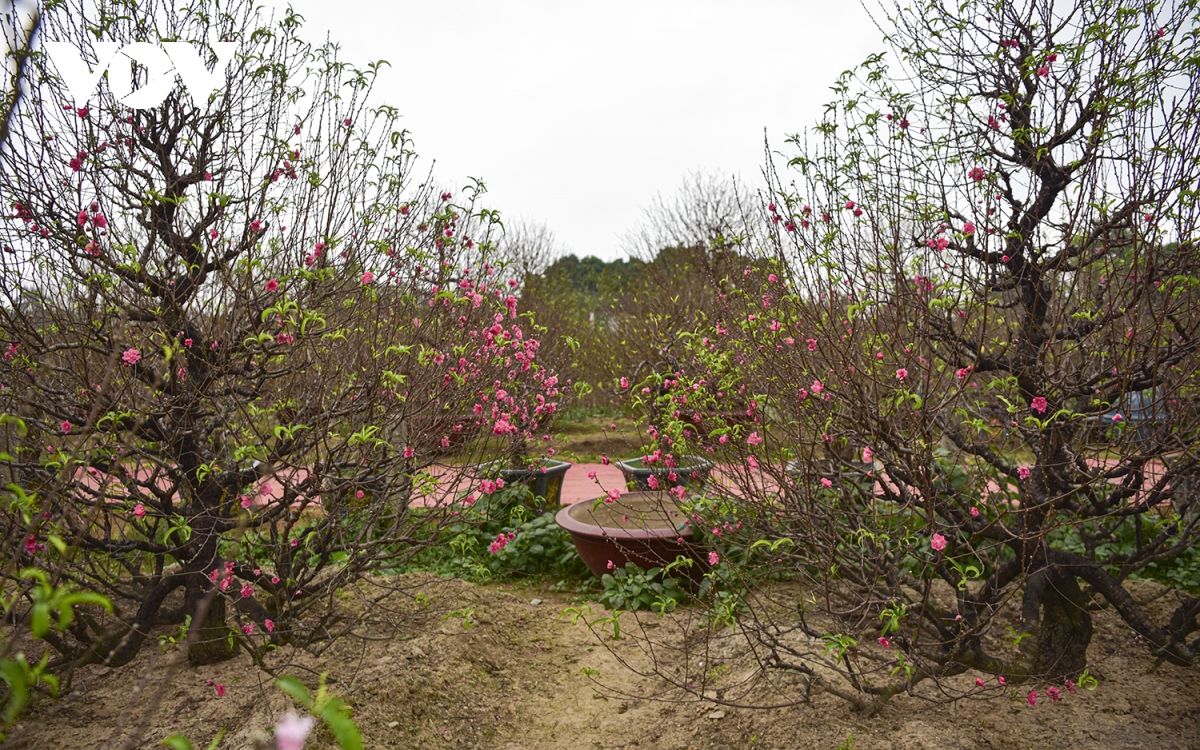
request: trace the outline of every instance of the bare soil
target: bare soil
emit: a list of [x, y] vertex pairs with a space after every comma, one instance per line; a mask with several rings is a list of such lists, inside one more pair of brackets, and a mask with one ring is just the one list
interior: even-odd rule
[[[330, 689], [354, 706], [366, 748], [689, 748], [837, 748], [852, 739], [852, 748], [1200, 748], [1200, 671], [1164, 664], [1152, 673], [1153, 660], [1109, 611], [1095, 614], [1096, 633], [1090, 652], [1101, 685], [1030, 707], [1021, 694], [932, 706], [903, 696], [869, 719], [826, 692], [791, 708], [762, 710], [729, 707], [693, 696], [682, 702], [654, 700], [662, 685], [634, 673], [621, 663], [639, 664], [640, 650], [634, 637], [613, 643], [562, 616], [572, 597], [533, 585], [477, 585], [457, 580], [408, 576], [423, 587], [424, 596], [406, 599], [387, 610], [396, 629], [372, 626], [337, 641], [320, 655], [281, 655], [272, 663], [314, 685], [319, 672], [330, 672]], [[228, 732], [220, 748], [248, 748], [292, 704], [246, 656], [209, 667], [179, 666], [179, 651], [160, 652], [151, 645], [133, 663], [116, 670], [89, 668], [76, 675], [64, 699], [40, 705], [11, 732], [7, 748], [160, 748], [163, 737], [179, 731], [204, 748], [223, 726]], [[310, 748], [334, 748], [331, 736], [322, 729], [309, 740]]]

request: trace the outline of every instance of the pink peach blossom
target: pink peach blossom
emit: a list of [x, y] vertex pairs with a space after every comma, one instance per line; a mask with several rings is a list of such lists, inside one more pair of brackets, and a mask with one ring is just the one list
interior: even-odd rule
[[275, 726], [274, 731], [277, 750], [301, 750], [307, 737], [314, 727], [315, 719], [311, 716], [300, 717], [290, 712], [281, 717]]

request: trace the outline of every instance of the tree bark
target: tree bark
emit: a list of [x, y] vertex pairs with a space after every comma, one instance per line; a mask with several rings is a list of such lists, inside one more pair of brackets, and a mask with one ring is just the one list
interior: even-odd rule
[[1076, 675], [1087, 667], [1087, 651], [1093, 632], [1091, 617], [1086, 607], [1087, 603], [1074, 575], [1052, 566], [1041, 580], [1041, 585], [1032, 586], [1026, 597], [1032, 594], [1033, 601], [1027, 600], [1026, 604], [1040, 605], [1040, 623], [1035, 637], [1037, 651], [1032, 674], [1050, 679]]
[[203, 618], [193, 615], [193, 628], [199, 628], [195, 638], [188, 649], [187, 658], [190, 665], [197, 666], [218, 663], [231, 658], [237, 654], [236, 643], [232, 637], [232, 632], [226, 622], [226, 599], [217, 593], [205, 609], [204, 604], [207, 591], [199, 586], [188, 586], [186, 609], [194, 613], [204, 608]]

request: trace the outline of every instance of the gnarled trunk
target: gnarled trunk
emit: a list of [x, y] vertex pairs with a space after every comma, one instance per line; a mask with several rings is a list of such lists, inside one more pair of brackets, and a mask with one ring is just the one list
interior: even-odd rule
[[195, 666], [217, 663], [233, 657], [237, 652], [236, 643], [232, 637], [232, 632], [226, 622], [226, 599], [218, 594], [212, 596], [211, 601], [205, 602], [207, 593], [199, 586], [188, 586], [186, 605], [187, 611], [196, 612], [203, 609], [203, 616], [193, 615], [192, 628], [197, 628], [194, 639], [188, 649], [187, 656], [189, 663]]
[[1033, 659], [1031, 676], [1052, 679], [1076, 675], [1087, 667], [1087, 651], [1093, 632], [1091, 617], [1086, 607], [1087, 601], [1074, 576], [1055, 565], [1037, 571], [1028, 581], [1023, 600], [1023, 614], [1027, 623], [1037, 622], [1034, 638], [1035, 655]]

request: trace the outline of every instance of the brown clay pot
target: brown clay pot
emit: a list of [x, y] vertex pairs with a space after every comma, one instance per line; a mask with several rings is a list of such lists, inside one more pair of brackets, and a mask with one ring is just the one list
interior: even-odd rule
[[675, 500], [669, 493], [649, 491], [626, 494], [611, 503], [582, 502], [563, 507], [556, 515], [556, 522], [570, 533], [580, 556], [589, 569], [598, 577], [632, 562], [645, 569], [664, 566], [675, 561], [680, 555], [691, 558], [695, 563], [690, 567], [680, 566], [671, 573], [698, 580], [708, 568], [705, 552], [702, 547], [694, 542], [691, 527], [683, 524], [685, 519]]

